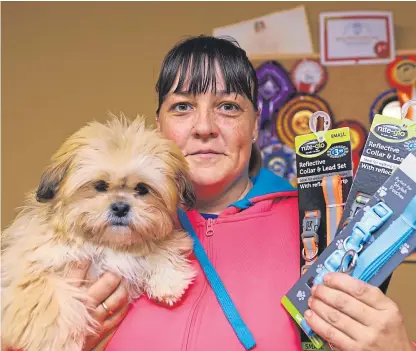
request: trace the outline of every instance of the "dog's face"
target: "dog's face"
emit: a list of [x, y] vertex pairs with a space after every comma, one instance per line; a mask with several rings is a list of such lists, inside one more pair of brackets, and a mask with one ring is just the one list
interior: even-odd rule
[[154, 130], [146, 129], [143, 119], [139, 118], [130, 123], [122, 119], [114, 118], [106, 125], [95, 122], [83, 128], [69, 138], [52, 158], [52, 162], [44, 172], [37, 193], [37, 200], [49, 204], [59, 232], [69, 235], [81, 236], [85, 239], [96, 244], [123, 250], [129, 250], [150, 240], [161, 240], [172, 231], [178, 206], [193, 207], [195, 199], [188, 171], [188, 166], [181, 152], [173, 142], [163, 138]]

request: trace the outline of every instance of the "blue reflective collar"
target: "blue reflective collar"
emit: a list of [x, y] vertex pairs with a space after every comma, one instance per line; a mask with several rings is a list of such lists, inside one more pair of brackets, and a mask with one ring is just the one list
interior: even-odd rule
[[[313, 284], [322, 284], [324, 276], [329, 272], [334, 272], [339, 271], [350, 274], [355, 278], [368, 282], [386, 263], [400, 248], [416, 230], [416, 195], [408, 204], [402, 214], [395, 220], [369, 246], [359, 255], [365, 244], [368, 243], [374, 232], [380, 229], [389, 219], [393, 215], [393, 211], [384, 202], [379, 202], [363, 214], [361, 220], [354, 225], [351, 236], [347, 237], [343, 243], [343, 247], [337, 249], [326, 259], [320, 272], [314, 279]], [[315, 335], [304, 319], [302, 321], [301, 326], [309, 337]]]
[[414, 196], [403, 212], [359, 257], [355, 268], [351, 276], [367, 282], [374, 276], [377, 272], [400, 248], [406, 242], [416, 229], [416, 196]]
[[360, 221], [355, 224], [352, 230], [352, 234], [344, 240], [343, 247], [337, 249], [325, 260], [322, 271], [314, 278], [314, 284], [322, 284], [324, 276], [329, 272], [343, 271], [347, 270], [344, 264], [349, 264], [354, 255], [360, 252], [365, 244], [369, 241], [373, 233], [380, 229], [385, 222], [392, 216], [393, 212], [385, 203], [379, 202], [363, 214], [363, 216]]

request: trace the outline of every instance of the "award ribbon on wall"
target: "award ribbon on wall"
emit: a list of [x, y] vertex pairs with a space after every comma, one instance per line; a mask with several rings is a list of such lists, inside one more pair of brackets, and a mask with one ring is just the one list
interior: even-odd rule
[[272, 144], [262, 149], [263, 163], [264, 167], [267, 168], [276, 174], [287, 180], [294, 186], [296, 185], [296, 155], [295, 151], [275, 139]]
[[287, 102], [277, 113], [276, 122], [276, 134], [279, 140], [290, 147], [294, 149], [295, 138], [296, 136], [310, 133], [309, 120], [313, 113], [319, 111], [323, 111], [327, 113], [332, 117], [332, 114], [328, 105], [323, 99], [316, 95], [312, 95], [301, 93]]
[[358, 122], [354, 120], [347, 120], [349, 119], [338, 122], [335, 125], [336, 128], [349, 127], [350, 129], [350, 135], [351, 147], [352, 151], [356, 151], [360, 153], [361, 153], [365, 144], [367, 138], [367, 134], [368, 134], [365, 128]]
[[261, 110], [260, 123], [260, 129], [263, 129], [264, 124], [272, 118], [274, 112], [279, 108], [295, 93], [295, 89], [291, 81], [288, 73], [282, 65], [275, 61], [267, 61], [258, 67], [256, 70], [259, 86], [258, 102], [258, 106]]
[[325, 84], [327, 80], [328, 74], [326, 68], [320, 64], [319, 60], [307, 59], [303, 59], [296, 62], [291, 71], [292, 82], [293, 82], [298, 92], [302, 92], [311, 94], [315, 94], [322, 89]]
[[379, 114], [394, 117], [400, 118], [401, 114], [401, 104], [397, 93], [397, 89], [393, 88], [385, 91], [376, 97], [371, 106], [369, 112], [369, 120], [371, 125], [375, 115]]

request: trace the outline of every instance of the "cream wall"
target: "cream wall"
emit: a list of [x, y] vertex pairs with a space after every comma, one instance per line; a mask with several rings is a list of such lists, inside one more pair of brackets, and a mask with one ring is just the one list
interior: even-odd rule
[[[104, 120], [108, 111], [116, 112], [122, 111], [127, 115], [145, 114], [152, 124], [157, 101], [154, 88], [160, 64], [166, 51], [178, 40], [188, 35], [211, 34], [212, 28], [294, 6], [300, 3], [282, 2], [145, 2], [141, 3], [125, 2], [121, 3], [111, 2], [10, 2], [2, 4], [2, 171], [2, 228], [14, 217], [14, 208], [22, 203], [24, 192], [36, 186], [42, 170], [54, 150], [60, 145], [64, 138], [91, 119]], [[318, 15], [321, 11], [344, 10], [393, 10], [398, 49], [416, 49], [416, 2], [306, 2], [314, 46], [318, 49]], [[400, 267], [394, 277], [389, 293], [402, 306], [412, 338], [416, 339], [416, 308], [412, 298], [416, 289], [415, 275], [416, 265], [405, 264]]]

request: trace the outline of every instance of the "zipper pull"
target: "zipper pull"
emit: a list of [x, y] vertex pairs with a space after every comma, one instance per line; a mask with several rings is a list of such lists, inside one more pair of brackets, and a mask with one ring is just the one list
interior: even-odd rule
[[210, 237], [211, 236], [214, 234], [213, 225], [213, 220], [212, 218], [208, 218], [207, 223], [206, 236]]

